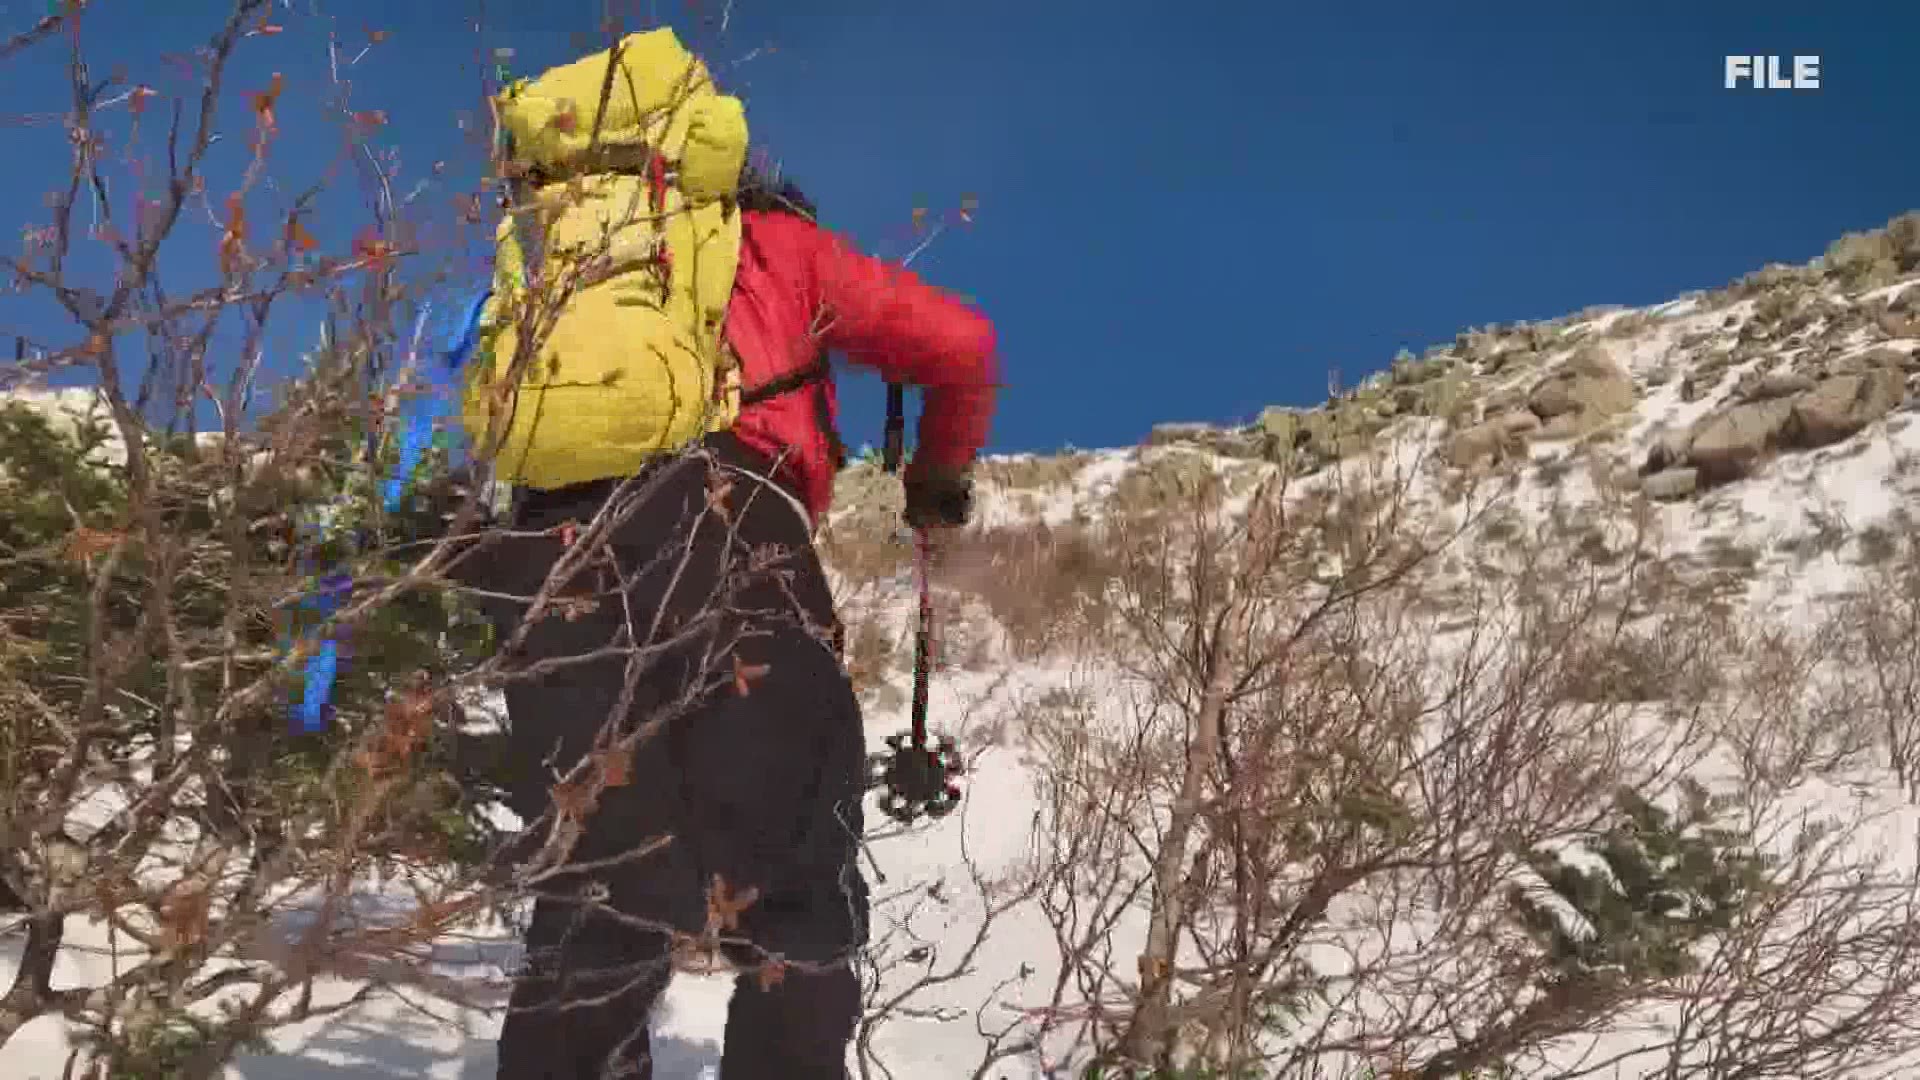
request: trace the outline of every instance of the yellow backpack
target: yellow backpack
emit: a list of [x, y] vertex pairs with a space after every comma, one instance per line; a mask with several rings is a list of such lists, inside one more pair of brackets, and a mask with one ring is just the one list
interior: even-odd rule
[[[495, 476], [501, 482], [543, 489], [632, 473], [647, 460], [730, 425], [739, 409], [738, 374], [720, 337], [739, 259], [741, 223], [733, 198], [748, 150], [742, 102], [717, 91], [704, 65], [666, 28], [626, 36], [616, 47], [508, 86], [494, 101], [513, 169], [509, 209], [496, 234], [494, 280], [464, 396], [463, 423], [478, 447], [497, 445]], [[518, 356], [522, 319], [554, 307], [529, 293], [528, 271], [537, 271], [544, 298], [566, 298], [546, 328], [535, 326], [538, 356]]]

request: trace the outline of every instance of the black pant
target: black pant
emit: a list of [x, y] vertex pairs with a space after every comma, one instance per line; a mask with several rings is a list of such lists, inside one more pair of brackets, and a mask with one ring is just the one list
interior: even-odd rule
[[[603, 1076], [650, 1077], [647, 1014], [670, 978], [669, 930], [698, 935], [708, 921], [710, 886], [719, 877], [737, 899], [753, 892], [727, 953], [742, 968], [727, 1019], [722, 1071], [726, 1080], [844, 1078], [847, 1047], [860, 1013], [860, 991], [850, 960], [867, 938], [868, 897], [857, 865], [864, 752], [858, 705], [834, 650], [832, 600], [804, 519], [794, 504], [739, 468], [764, 476], [768, 467], [730, 437], [717, 436], [698, 454], [649, 470], [643, 501], [608, 545], [629, 581], [623, 606], [611, 572], [587, 570], [558, 592], [597, 594], [597, 609], [534, 622], [517, 659], [531, 662], [604, 648], [624, 624], [644, 643], [658, 612], [661, 637], [683, 638], [638, 674], [624, 729], [664, 716], [657, 737], [642, 740], [626, 783], [603, 790], [568, 864], [603, 863], [542, 883], [527, 938], [528, 965], [515, 984], [499, 1048], [499, 1080], [578, 1080]], [[515, 809], [530, 821], [549, 810], [552, 781], [592, 747], [629, 680], [625, 657], [611, 657], [510, 684], [506, 694], [516, 766]], [[499, 590], [531, 596], [563, 550], [556, 539], [506, 542], [482, 554], [485, 569], [469, 572]], [[516, 529], [541, 529], [577, 520], [582, 534], [613, 488], [612, 483], [530, 494], [516, 512]], [[634, 859], [637, 847], [670, 833], [666, 847]], [[523, 611], [497, 615], [503, 642]]]

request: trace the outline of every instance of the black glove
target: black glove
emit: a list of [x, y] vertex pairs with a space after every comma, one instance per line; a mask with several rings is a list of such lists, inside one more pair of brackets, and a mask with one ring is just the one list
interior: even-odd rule
[[911, 528], [958, 527], [966, 524], [972, 513], [972, 482], [969, 470], [926, 466], [909, 466], [903, 479], [905, 498], [904, 522]]

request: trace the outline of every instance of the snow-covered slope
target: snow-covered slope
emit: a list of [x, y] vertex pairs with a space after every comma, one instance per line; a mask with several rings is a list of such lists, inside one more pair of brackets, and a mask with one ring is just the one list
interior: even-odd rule
[[[1862, 267], [1773, 268], [1729, 289], [1654, 306], [1474, 332], [1421, 358], [1404, 357], [1349, 395], [1312, 410], [1273, 409], [1252, 427], [1168, 426], [1138, 448], [986, 461], [981, 474], [980, 527], [1066, 526], [1102, 515], [1129, 494], [1129, 479], [1173, 460], [1228, 474], [1258, 476], [1282, 457], [1323, 473], [1381, 449], [1396, 460], [1422, 461], [1416, 498], [1438, 508], [1447, 504], [1449, 476], [1510, 474], [1500, 509], [1525, 530], [1608, 498], [1649, 497], [1661, 550], [1679, 564], [1738, 564], [1737, 601], [1759, 610], [1807, 611], [1857, 590], [1875, 537], [1912, 526], [1907, 514], [1920, 488], [1920, 434], [1907, 386], [1920, 358], [1920, 278], [1897, 250]], [[874, 1032], [870, 1055], [901, 1078], [1067, 1076], [1042, 1053], [1016, 1054], [978, 1071], [995, 1030], [1019, 1031], [1020, 1007], [1042, 1000], [1056, 946], [1048, 923], [1031, 903], [998, 913], [981, 937], [985, 915], [1029, 851], [1037, 767], [1017, 721], [1032, 703], [1075, 690], [1099, 705], [1125, 696], [1098, 663], [1018, 648], [970, 595], [988, 568], [960, 565], [943, 578], [950, 664], [933, 682], [932, 716], [967, 748], [973, 765], [961, 813], [909, 832], [873, 827], [870, 867], [878, 867], [874, 957], [886, 996], [935, 977]], [[515, 949], [497, 926], [446, 945], [442, 971], [474, 995], [469, 1007], [381, 998], [350, 1013], [282, 1031], [277, 1055], [240, 1060], [229, 1075], [258, 1080], [359, 1076], [490, 1077], [501, 973]], [[893, 637], [864, 687], [872, 745], [903, 727], [912, 593], [902, 560], [900, 574], [846, 576], [849, 619]], [[660, 1078], [715, 1076], [729, 982], [720, 976], [680, 976], [654, 1021]], [[891, 483], [864, 465], [848, 471], [826, 550], [854, 550], [834, 529], [883, 545]], [[60, 1077], [66, 1040], [56, 1020], [41, 1019], [0, 1049], [0, 1075], [33, 1080]], [[94, 978], [111, 963], [111, 943], [94, 926], [75, 924], [58, 978], [73, 986]], [[1123, 921], [1110, 935], [1118, 969], [1131, 964], [1143, 926]], [[1916, 832], [1910, 811], [1894, 799], [1886, 842]]]

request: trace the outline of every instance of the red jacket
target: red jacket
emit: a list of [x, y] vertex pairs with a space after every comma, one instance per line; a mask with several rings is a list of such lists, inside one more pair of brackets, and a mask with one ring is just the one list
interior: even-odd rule
[[[808, 367], [825, 347], [877, 371], [885, 380], [921, 387], [925, 391], [913, 462], [950, 467], [970, 466], [987, 438], [997, 382], [994, 328], [985, 317], [908, 271], [864, 255], [827, 230], [785, 213], [744, 212], [742, 250], [724, 331], [742, 366], [742, 386], [748, 390]], [[782, 468], [817, 522], [831, 502], [834, 474], [831, 447], [821, 421], [837, 422], [837, 401], [831, 378], [743, 407], [732, 431], [747, 445], [773, 459], [785, 455]]]

